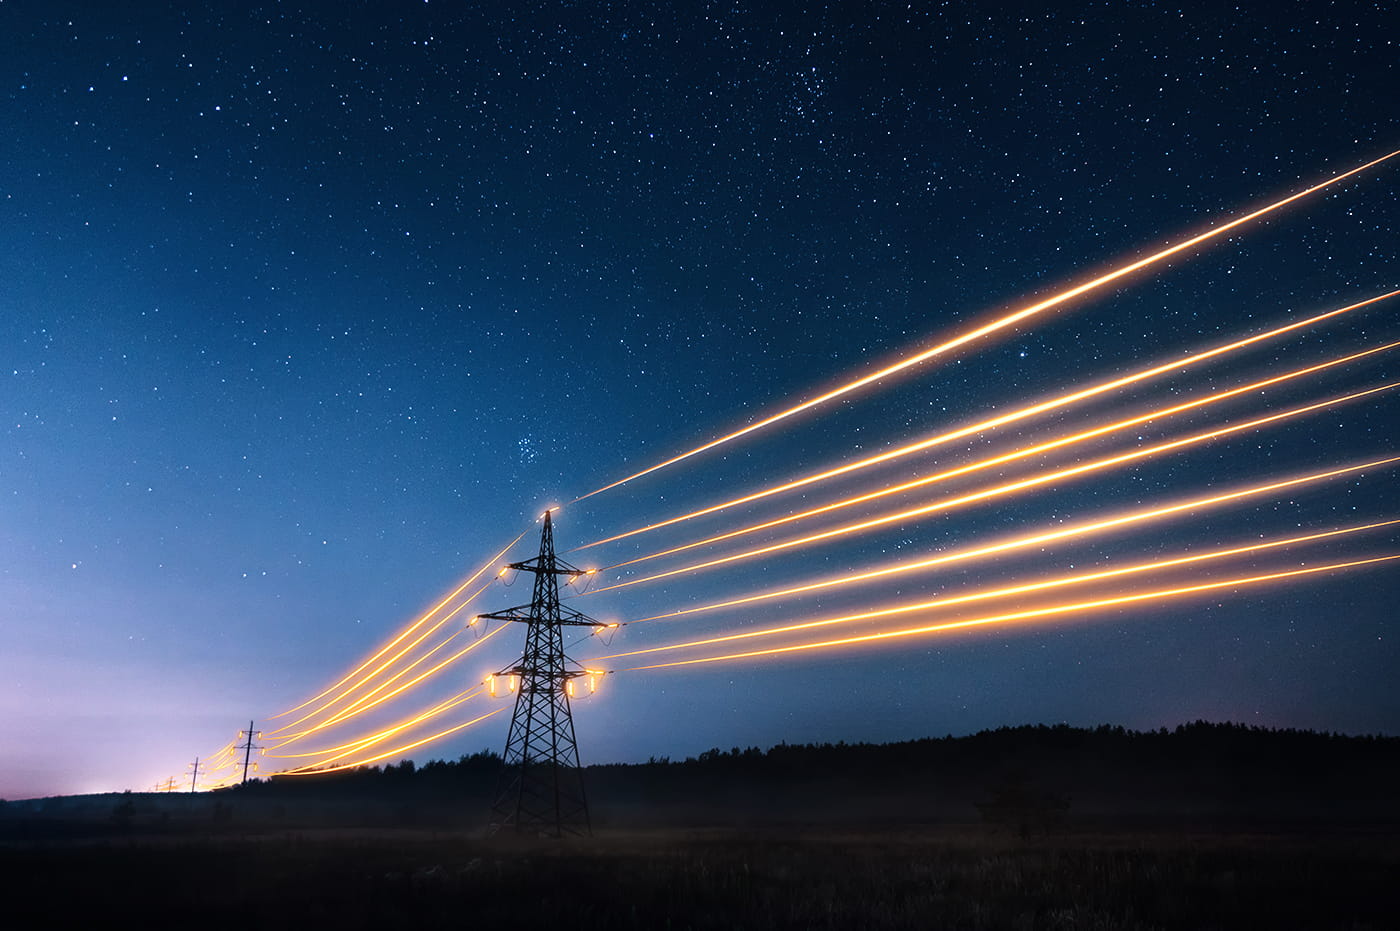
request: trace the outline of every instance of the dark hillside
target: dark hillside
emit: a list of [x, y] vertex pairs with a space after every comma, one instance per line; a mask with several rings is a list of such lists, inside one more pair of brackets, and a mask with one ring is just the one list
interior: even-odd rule
[[[1028, 726], [889, 744], [780, 745], [767, 749], [711, 749], [687, 760], [589, 766], [585, 775], [595, 826], [602, 828], [813, 825], [848, 827], [990, 822], [1033, 831], [1135, 826], [1233, 830], [1261, 826], [1335, 827], [1349, 830], [1400, 824], [1400, 737], [1364, 737], [1197, 722], [1170, 730], [1136, 732], [1117, 727]], [[480, 753], [454, 761], [408, 762], [319, 776], [278, 778], [216, 793], [110, 796], [13, 802], [0, 811], [11, 831], [32, 820], [101, 822], [105, 830], [156, 829], [175, 823], [429, 827], [468, 829], [483, 825], [501, 765], [495, 753]]]

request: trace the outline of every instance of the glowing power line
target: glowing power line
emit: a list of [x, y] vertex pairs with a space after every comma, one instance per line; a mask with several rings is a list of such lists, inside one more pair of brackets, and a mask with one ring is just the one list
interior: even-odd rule
[[645, 583], [844, 536], [968, 504], [1025, 490], [1063, 479], [1099, 471], [1118, 465], [1159, 455], [1167, 452], [1291, 418], [1394, 388], [1397, 382], [1205, 432], [1011, 482], [952, 498], [945, 498], [926, 505], [888, 514], [814, 534], [784, 541], [637, 579], [619, 582], [593, 590], [592, 594]]
[[1397, 150], [1340, 174], [1230, 221], [1060, 292], [866, 375], [850, 381], [763, 419], [574, 499], [581, 501], [749, 434], [1013, 325], [1217, 237], [1400, 154]]
[[831, 640], [644, 666], [632, 667], [630, 671], [676, 667], [856, 645], [960, 629], [1030, 620], [1133, 603], [1162, 600], [1227, 588], [1240, 587], [1375, 564], [1400, 559], [1400, 553], [1383, 556], [1212, 582], [1052, 606], [904, 629], [878, 632]]
[[610, 543], [790, 491], [887, 462], [1062, 408], [1109, 392], [1171, 372], [1180, 372], [1221, 355], [1239, 350], [1383, 301], [1400, 294], [1400, 290], [1396, 290], [1237, 340], [1085, 388], [1071, 391], [1044, 401], [918, 440], [897, 448], [811, 474], [726, 501], [627, 531], [577, 547], [576, 551]]
[[[319, 731], [364, 713], [393, 698], [423, 681], [435, 675], [480, 647], [505, 628], [498, 627], [466, 647], [443, 660], [425, 672], [372, 700], [368, 700], [385, 687], [392, 684], [392, 680], [383, 684], [331, 718], [306, 730], [290, 736], [279, 746], [284, 746], [291, 741]], [[406, 669], [400, 675], [410, 670]]]
[[459, 725], [422, 739], [373, 756], [356, 760], [339, 766], [326, 768], [303, 768], [285, 771], [276, 775], [288, 776], [311, 775], [332, 773], [370, 764], [408, 751], [440, 739], [462, 730], [503, 711], [505, 708], [499, 708]]
[[302, 759], [310, 757], [322, 757], [313, 766], [334, 762], [344, 757], [368, 748], [399, 733], [440, 715], [482, 694], [484, 686], [478, 685], [461, 692], [423, 711], [369, 735], [334, 747], [308, 752], [289, 754], [271, 754], [274, 759]]
[[1214, 507], [1247, 498], [1304, 486], [1372, 469], [1400, 463], [1400, 456], [1396, 456], [1260, 484], [1162, 506], [1148, 508], [1050, 530], [1037, 532], [988, 544], [961, 549], [918, 560], [882, 566], [815, 582], [768, 591], [639, 619], [630, 623], [672, 618], [813, 592], [980, 558], [1158, 520], [1178, 514]]
[[[449, 613], [445, 615], [406, 646], [395, 653], [374, 669], [365, 674], [311, 711], [273, 732], [273, 738], [305, 721], [327, 712], [351, 698], [371, 683], [392, 665], [455, 617], [475, 600], [480, 594], [498, 580], [495, 577], [475, 590]], [[464, 631], [460, 630], [448, 637], [369, 692], [367, 697], [372, 696], [413, 669], [444, 647]], [[314, 728], [291, 735], [284, 735], [287, 741], [320, 728]], [[349, 707], [354, 708], [360, 702], [354, 702]]]
[[528, 532], [528, 527], [492, 557], [465, 581], [436, 605], [413, 622], [393, 640], [356, 668], [319, 694], [277, 715], [272, 716], [273, 719], [286, 716], [326, 696], [351, 679], [390, 650], [420, 626], [428, 621], [475, 581], [484, 572], [493, 565]]
[[998, 588], [985, 588], [954, 596], [941, 596], [930, 600], [821, 619], [709, 637], [602, 656], [592, 662], [707, 646], [721, 643], [772, 636], [926, 610], [943, 609], [963, 604], [1025, 594], [1228, 558], [1242, 554], [1318, 541], [1400, 524], [1400, 518], [1279, 539], [1258, 541], [1203, 553], [1187, 555], [1166, 560], [1154, 559], [1131, 565], [1085, 573], [1067, 575]]
[[1400, 342], [1395, 342], [1187, 401], [1032, 445], [867, 493], [848, 497], [834, 502], [638, 557], [606, 567], [608, 571], [667, 556], [795, 522], [999, 466], [1007, 464], [1191, 410], [1201, 408], [1396, 348]]

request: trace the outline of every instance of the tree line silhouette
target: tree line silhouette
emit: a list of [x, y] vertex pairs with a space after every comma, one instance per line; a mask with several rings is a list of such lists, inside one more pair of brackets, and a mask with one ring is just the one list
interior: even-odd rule
[[[645, 762], [585, 766], [585, 780], [596, 821], [622, 823], [754, 823], [766, 821], [877, 822], [904, 820], [981, 820], [1011, 824], [1023, 831], [1054, 828], [1065, 820], [1188, 811], [1199, 815], [1400, 820], [1400, 739], [1197, 721], [1170, 729], [1135, 731], [1116, 726], [1029, 725], [892, 743], [779, 744], [766, 750], [756, 747], [712, 748], [682, 761], [656, 756]], [[486, 750], [451, 761], [434, 759], [420, 765], [411, 760], [320, 775], [277, 777], [227, 791], [232, 795], [294, 803], [299, 800], [377, 800], [411, 806], [487, 806], [502, 768], [499, 755]]]

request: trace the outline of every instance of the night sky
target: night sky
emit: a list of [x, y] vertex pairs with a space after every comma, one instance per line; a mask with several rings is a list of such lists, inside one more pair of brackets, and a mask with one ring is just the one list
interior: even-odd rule
[[[2, 1], [0, 25], [0, 797], [147, 787], [327, 685], [534, 521], [541, 512], [1002, 312], [1400, 147], [1396, 22], [1388, 4], [915, 4], [165, 3]], [[1158, 727], [1196, 719], [1400, 734], [1400, 637], [1393, 631], [1400, 570], [1381, 567], [1029, 624], [779, 658], [617, 674], [575, 710], [584, 762], [621, 761], [783, 741], [896, 740], [1034, 722]], [[1380, 294], [1400, 285], [1400, 158], [1215, 242], [896, 379], [560, 511], [554, 523], [561, 550], [1173, 357]], [[596, 618], [621, 621], [1056, 524], [1400, 453], [1398, 400], [1388, 393], [1150, 461], [780, 556], [570, 600]], [[1279, 536], [1398, 517], [1395, 471], [1378, 470], [1136, 530], [810, 598], [634, 626], [573, 649], [579, 660], [682, 638]], [[841, 482], [566, 557], [596, 567], [1083, 427], [1399, 339], [1395, 299], [1199, 369]], [[1010, 479], [1377, 385], [1400, 374], [1393, 352], [1000, 472]], [[1389, 528], [1321, 545], [1263, 554], [1167, 581], [1400, 552], [1400, 532]], [[522, 631], [506, 631], [434, 687], [451, 693], [518, 656]], [[410, 757], [449, 757], [504, 744], [505, 713]], [[814, 522], [823, 528], [943, 495], [931, 489]], [[478, 611], [528, 602], [528, 583], [483, 594]]]

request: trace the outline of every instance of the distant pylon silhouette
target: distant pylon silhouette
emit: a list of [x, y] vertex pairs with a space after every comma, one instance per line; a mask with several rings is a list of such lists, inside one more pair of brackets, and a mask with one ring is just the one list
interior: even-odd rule
[[[240, 732], [240, 736], [246, 735], [246, 742], [234, 749], [245, 749], [245, 758], [243, 763], [241, 784], [247, 783], [251, 759], [251, 750], [256, 749], [264, 749], [260, 746], [255, 746], [253, 742], [255, 735], [253, 728], [254, 721], [250, 719], [250, 725], [246, 732]], [[261, 737], [260, 731], [255, 736]], [[251, 764], [255, 769], [258, 764]]]
[[535, 574], [532, 604], [480, 616], [487, 619], [528, 623], [524, 652], [517, 664], [496, 674], [518, 682], [518, 691], [504, 753], [504, 768], [492, 812], [493, 828], [557, 836], [592, 833], [570, 708], [570, 680], [588, 673], [564, 654], [563, 633], [566, 627], [603, 627], [589, 617], [560, 605], [558, 580], [560, 576], [580, 577], [585, 573], [555, 557], [551, 513], [545, 512], [539, 555], [531, 560], [510, 564], [509, 568]]

